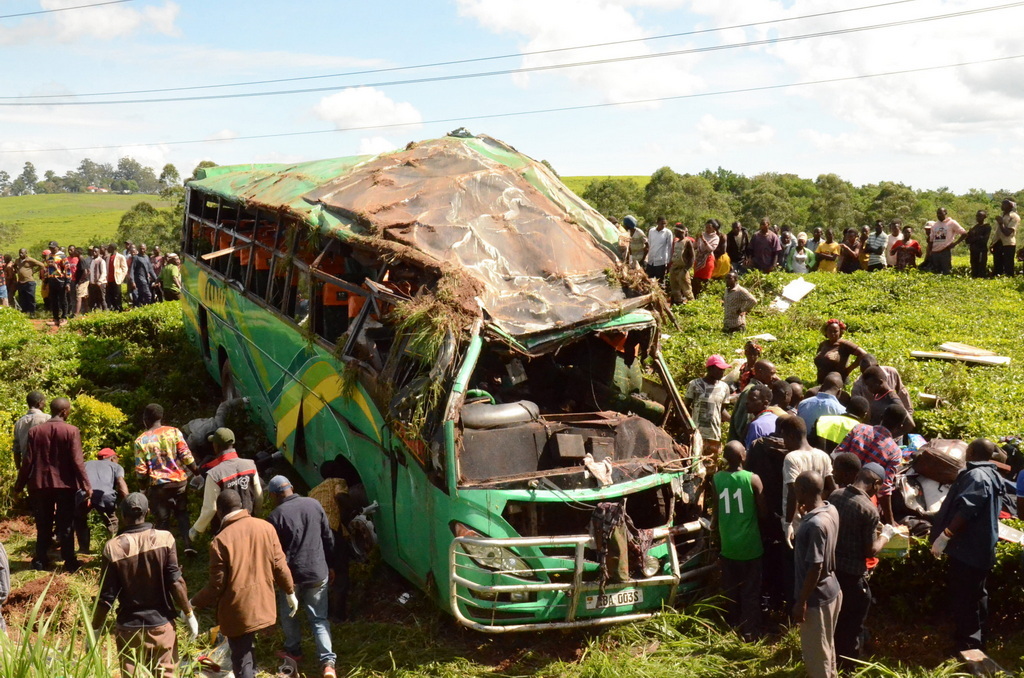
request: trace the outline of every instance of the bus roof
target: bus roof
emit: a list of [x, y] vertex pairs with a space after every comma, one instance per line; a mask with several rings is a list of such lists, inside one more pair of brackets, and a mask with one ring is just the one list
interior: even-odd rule
[[287, 212], [327, 235], [389, 250], [400, 259], [405, 254], [473, 279], [482, 313], [511, 337], [543, 333], [610, 316], [627, 304], [622, 286], [610, 280], [609, 272], [621, 264], [617, 251], [620, 231], [563, 185], [548, 168], [496, 139], [458, 131], [442, 138], [411, 144], [404, 149], [375, 156], [357, 156], [294, 164], [239, 165], [201, 169], [189, 187], [249, 205]]

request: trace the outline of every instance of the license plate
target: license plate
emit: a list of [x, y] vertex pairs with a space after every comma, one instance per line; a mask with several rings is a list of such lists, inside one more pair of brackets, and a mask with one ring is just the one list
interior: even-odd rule
[[591, 610], [638, 604], [643, 602], [643, 593], [641, 589], [624, 589], [610, 593], [587, 596], [585, 600], [586, 609]]

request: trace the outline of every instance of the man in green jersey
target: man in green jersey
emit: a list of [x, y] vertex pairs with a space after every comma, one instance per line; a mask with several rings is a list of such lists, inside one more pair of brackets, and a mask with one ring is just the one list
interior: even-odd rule
[[745, 448], [737, 441], [731, 441], [723, 448], [727, 469], [716, 473], [713, 479], [717, 502], [714, 518], [720, 537], [723, 586], [726, 597], [733, 602], [728, 614], [731, 625], [737, 626], [745, 639], [752, 640], [760, 631], [761, 560], [763, 550], [757, 516], [767, 516], [762, 483], [758, 476], [742, 468], [746, 455]]

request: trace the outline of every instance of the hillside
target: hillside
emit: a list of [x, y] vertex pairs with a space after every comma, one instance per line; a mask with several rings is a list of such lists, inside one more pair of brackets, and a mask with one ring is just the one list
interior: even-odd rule
[[14, 253], [21, 247], [30, 247], [44, 240], [55, 239], [63, 245], [99, 242], [109, 242], [114, 235], [123, 213], [139, 202], [146, 201], [157, 207], [167, 207], [172, 204], [154, 195], [138, 194], [123, 195], [117, 194], [82, 194], [61, 193], [57, 194], [32, 195], [0, 198], [0, 224], [15, 224], [21, 227], [20, 232], [9, 242], [0, 241], [0, 251]]

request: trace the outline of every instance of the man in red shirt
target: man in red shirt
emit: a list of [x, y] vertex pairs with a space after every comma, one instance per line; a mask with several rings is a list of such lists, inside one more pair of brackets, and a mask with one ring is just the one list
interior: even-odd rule
[[14, 489], [16, 495], [27, 485], [35, 516], [37, 535], [35, 555], [32, 561], [33, 569], [44, 570], [50, 568], [48, 553], [54, 537], [54, 521], [56, 516], [56, 534], [66, 572], [75, 572], [81, 566], [75, 557], [73, 524], [76, 490], [84, 490], [86, 498], [91, 497], [92, 489], [84, 467], [79, 429], [65, 422], [72, 407], [68, 398], [56, 398], [51, 403], [51, 419], [29, 431], [27, 454], [23, 460]]

